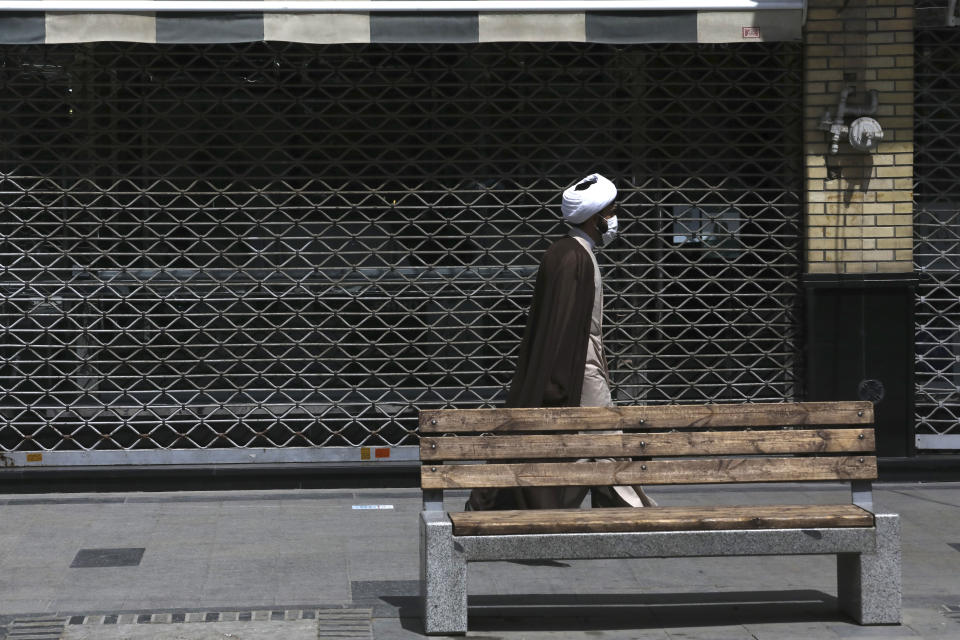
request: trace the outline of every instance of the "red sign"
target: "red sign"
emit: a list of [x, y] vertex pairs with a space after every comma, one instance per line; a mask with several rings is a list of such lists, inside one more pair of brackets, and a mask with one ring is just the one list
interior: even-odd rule
[[760, 38], [760, 32], [759, 27], [751, 27], [744, 26], [742, 29], [742, 36], [744, 39], [753, 38]]

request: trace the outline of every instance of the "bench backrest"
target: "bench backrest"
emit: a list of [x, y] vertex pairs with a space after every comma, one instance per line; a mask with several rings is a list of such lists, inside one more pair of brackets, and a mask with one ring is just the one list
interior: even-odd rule
[[[877, 477], [872, 402], [810, 402], [786, 404], [678, 405], [587, 408], [422, 410], [420, 414], [421, 487], [425, 490], [551, 486], [578, 486], [734, 483], [749, 482], [854, 481], [861, 486]], [[639, 458], [644, 460], [574, 463], [580, 458]], [[594, 433], [622, 429], [624, 434]], [[464, 464], [468, 461], [487, 461], [487, 464]]]

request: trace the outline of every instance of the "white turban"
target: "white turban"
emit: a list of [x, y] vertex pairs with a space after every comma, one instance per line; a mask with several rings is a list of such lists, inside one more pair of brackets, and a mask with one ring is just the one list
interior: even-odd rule
[[564, 192], [562, 202], [562, 213], [564, 221], [571, 224], [581, 224], [593, 215], [607, 207], [616, 198], [617, 190], [611, 181], [599, 174], [594, 173], [579, 181]]

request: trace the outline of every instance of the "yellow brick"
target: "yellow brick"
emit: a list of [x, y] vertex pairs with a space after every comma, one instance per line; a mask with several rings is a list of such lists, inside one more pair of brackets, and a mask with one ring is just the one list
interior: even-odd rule
[[906, 44], [878, 44], [876, 47], [876, 53], [881, 56], [890, 56], [913, 55], [914, 51], [913, 46]]
[[[812, 214], [807, 216], [807, 224], [808, 228], [813, 228], [824, 229], [833, 228], [836, 223], [835, 216], [830, 216], [822, 214]], [[821, 235], [827, 235], [825, 233]]]
[[892, 213], [892, 206], [888, 203], [865, 203], [862, 208], [863, 214], [888, 214]]
[[905, 5], [897, 7], [896, 12], [896, 16], [899, 18], [913, 18], [915, 14], [914, 7]]
[[868, 8], [866, 11], [866, 17], [875, 19], [882, 18], [892, 18], [896, 17], [896, 8], [891, 6], [886, 6], [882, 7]]
[[914, 35], [912, 31], [899, 31], [895, 33], [895, 41], [897, 42], [908, 43], [906, 42], [913, 43], [914, 41]]
[[891, 92], [896, 91], [895, 81], [891, 80], [879, 80], [869, 84], [867, 87], [868, 90], [875, 90], [882, 93], [880, 95], [886, 95], [882, 92]]
[[836, 95], [820, 94], [813, 94], [807, 93], [805, 96], [805, 102], [808, 108], [808, 112], [812, 117], [813, 113], [809, 113], [809, 108], [820, 106], [820, 109], [816, 111], [818, 114], [822, 114], [822, 107], [828, 105], [836, 105], [838, 98]]
[[912, 19], [905, 19], [899, 18], [897, 19], [885, 19], [877, 20], [877, 31], [883, 31], [912, 30], [914, 27]]
[[891, 179], [887, 179], [880, 178], [876, 179], [871, 179], [869, 187], [879, 193], [884, 190], [888, 190], [893, 189], [894, 185], [894, 181]]
[[912, 239], [913, 234], [913, 230], [912, 226], [902, 226], [898, 227], [895, 227], [896, 237], [908, 237]]
[[907, 191], [907, 192], [912, 191], [913, 183], [912, 178], [894, 178], [894, 189], [898, 190]]
[[817, 262], [822, 262], [826, 259], [823, 251], [807, 251], [807, 260], [812, 263]]
[[[913, 169], [912, 165], [902, 165], [898, 166], [880, 166], [876, 168], [876, 175], [882, 178], [895, 177], [911, 177], [913, 174]], [[895, 184], [895, 188], [906, 188], [899, 185]]]
[[845, 237], [862, 235], [860, 227], [863, 223], [862, 217], [856, 212], [848, 210], [846, 214], [843, 218], [843, 222], [844, 226], [841, 234]]
[[878, 225], [885, 226], [892, 226], [897, 227], [912, 224], [912, 215], [895, 214], [893, 215], [878, 215], [876, 222]]
[[873, 56], [864, 62], [872, 68], [878, 68], [891, 67], [895, 66], [896, 60], [895, 56]]
[[885, 191], [878, 191], [876, 194], [876, 201], [881, 202], [912, 202], [912, 192], [887, 190]]
[[[901, 214], [910, 214], [912, 217], [913, 211], [913, 202], [896, 202], [898, 203], [893, 203], [894, 213]], [[909, 222], [905, 224], [910, 224]]]
[[[896, 143], [890, 143], [890, 145], [886, 147], [884, 152], [901, 153], [913, 154], [914, 148], [912, 141], [901, 141]], [[902, 118], [900, 119], [912, 123], [912, 118]], [[912, 126], [908, 127], [912, 130]]]
[[881, 104], [885, 104], [890, 105], [890, 104], [911, 103], [913, 102], [913, 96], [912, 92], [881, 91], [879, 97]]
[[878, 271], [885, 273], [913, 273], [913, 266], [912, 261], [901, 261], [899, 262], [884, 262], [878, 264]]
[[842, 21], [836, 9], [830, 8], [819, 8], [819, 1], [817, 9], [808, 9], [807, 16], [807, 28], [815, 28], [814, 23], [818, 23], [823, 20], [831, 20]]
[[906, 250], [896, 250], [894, 259], [899, 261], [901, 260], [908, 261], [912, 261], [913, 256], [912, 249], [908, 249]]
[[871, 228], [865, 229], [865, 234], [875, 238], [885, 238], [894, 237], [896, 227], [890, 226], [875, 226]]
[[[912, 116], [904, 115], [897, 116], [895, 115], [889, 115], [882, 124], [883, 128], [892, 130], [897, 129], [911, 130], [912, 132], [914, 122]], [[913, 150], [912, 145], [901, 142], [901, 146], [905, 148], [897, 149], [900, 151], [908, 151], [912, 154]]]
[[871, 45], [882, 44], [894, 44], [896, 41], [896, 32], [871, 32], [866, 35], [866, 42]]
[[809, 70], [810, 69], [823, 69], [827, 68], [828, 64], [828, 58], [814, 58], [810, 57], [805, 59], [805, 68]]
[[877, 243], [878, 248], [883, 249], [907, 249], [912, 248], [913, 238], [903, 237], [899, 238], [888, 238], [878, 240]]
[[888, 260], [893, 259], [893, 251], [887, 250], [844, 250], [839, 252], [839, 260], [846, 262], [859, 262], [877, 260]]
[[806, 47], [806, 55], [808, 56], [833, 58], [842, 57], [844, 54], [844, 49], [842, 46], [834, 45], [813, 45]]
[[860, 206], [861, 212], [859, 223], [859, 226], [848, 226], [849, 232], [848, 236], [862, 236], [869, 235], [868, 230], [873, 228], [876, 224], [875, 215], [865, 214]]
[[893, 68], [876, 69], [878, 79], [884, 79], [882, 80], [908, 79], [912, 80], [914, 73], [913, 67], [912, 66], [908, 68], [899, 67]]
[[811, 238], [807, 240], [807, 248], [811, 250], [836, 249], [836, 240], [828, 238]]
[[[904, 117], [908, 117], [912, 120], [914, 113], [914, 106], [911, 102], [911, 104], [902, 104], [896, 105], [894, 112], [897, 116]], [[912, 132], [912, 127], [908, 129]], [[908, 127], [902, 127], [906, 129]]]
[[807, 272], [812, 274], [815, 273], [836, 273], [836, 264], [825, 262], [822, 256], [817, 260], [811, 259], [808, 255], [808, 261]]

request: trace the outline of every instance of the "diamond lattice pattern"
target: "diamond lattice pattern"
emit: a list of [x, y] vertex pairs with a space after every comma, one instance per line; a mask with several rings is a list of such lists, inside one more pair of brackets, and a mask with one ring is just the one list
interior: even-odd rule
[[495, 406], [506, 396], [540, 254], [563, 229], [558, 217], [560, 192], [578, 178], [597, 169], [621, 185], [623, 239], [600, 256], [605, 276], [605, 337], [618, 402], [775, 401], [795, 399], [797, 388], [801, 109], [799, 44], [613, 46], [576, 44], [352, 45], [321, 47], [276, 43], [201, 46], [100, 43], [2, 49], [0, 309], [2, 320], [0, 450], [157, 449], [415, 444], [417, 408]]
[[916, 433], [935, 435], [960, 433], [960, 330], [960, 191], [956, 188], [960, 177], [960, 105], [960, 31], [955, 29], [917, 31], [915, 65], [915, 184], [914, 254], [915, 265], [920, 274], [915, 311], [915, 388]]

